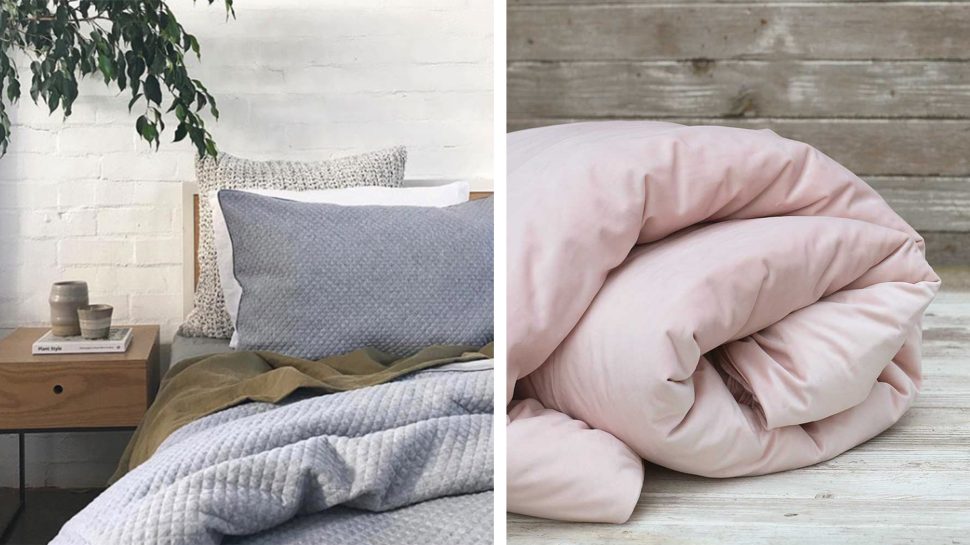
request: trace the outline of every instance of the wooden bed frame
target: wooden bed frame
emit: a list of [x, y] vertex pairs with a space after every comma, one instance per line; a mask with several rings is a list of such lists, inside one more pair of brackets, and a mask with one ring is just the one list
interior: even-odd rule
[[[182, 219], [183, 227], [183, 263], [186, 264], [183, 268], [183, 315], [187, 315], [194, 303], [194, 292], [198, 282], [199, 272], [199, 261], [198, 257], [199, 245], [199, 194], [198, 185], [194, 182], [185, 182], [183, 186], [183, 215]], [[443, 185], [454, 182], [459, 180], [437, 179], [405, 179], [404, 187], [413, 187]], [[489, 197], [493, 194], [492, 189], [485, 189], [492, 184], [488, 183], [472, 183], [472, 190], [469, 196], [471, 200]], [[191, 214], [185, 214], [186, 210], [191, 210]]]

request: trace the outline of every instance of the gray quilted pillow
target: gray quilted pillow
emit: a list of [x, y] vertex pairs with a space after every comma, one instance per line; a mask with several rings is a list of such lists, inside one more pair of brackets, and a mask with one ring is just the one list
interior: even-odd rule
[[213, 240], [212, 215], [206, 195], [211, 191], [221, 189], [267, 189], [308, 190], [366, 186], [400, 187], [403, 182], [407, 153], [403, 146], [319, 162], [277, 161], [258, 161], [243, 159], [222, 152], [216, 159], [208, 156], [196, 162], [197, 179], [200, 194], [204, 197], [199, 199], [199, 277], [194, 298], [194, 307], [178, 330], [179, 335], [190, 337], [230, 338], [234, 329], [225, 306], [218, 271]]
[[290, 201], [236, 191], [219, 192], [220, 203], [233, 246], [233, 269], [242, 291], [236, 325], [240, 350], [268, 350], [314, 359], [370, 346], [397, 356], [407, 356], [431, 344], [485, 345], [493, 339], [493, 243], [492, 198], [442, 208], [399, 206], [344, 206]]

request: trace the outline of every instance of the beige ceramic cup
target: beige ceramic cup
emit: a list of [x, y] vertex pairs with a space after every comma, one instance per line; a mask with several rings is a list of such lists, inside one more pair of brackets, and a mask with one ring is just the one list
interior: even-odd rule
[[63, 337], [79, 335], [81, 333], [78, 321], [78, 314], [77, 309], [88, 304], [88, 287], [85, 281], [65, 281], [53, 283], [49, 299], [50, 306], [52, 331], [54, 335]]
[[113, 310], [113, 306], [102, 304], [80, 306], [77, 311], [78, 317], [80, 324], [81, 335], [86, 339], [103, 339], [108, 337], [110, 329]]

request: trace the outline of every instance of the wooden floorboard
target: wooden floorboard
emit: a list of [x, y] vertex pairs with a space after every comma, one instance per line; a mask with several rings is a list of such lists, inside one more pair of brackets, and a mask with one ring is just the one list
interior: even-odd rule
[[690, 544], [695, 545], [734, 543], [774, 545], [781, 543], [800, 543], [953, 545], [970, 543], [970, 291], [943, 291], [929, 309], [924, 322], [924, 387], [912, 410], [894, 427], [872, 440], [832, 460], [807, 468], [765, 476], [718, 480], [682, 474], [648, 464], [642, 495], [631, 520], [623, 525], [562, 523], [508, 514], [508, 540], [509, 544], [636, 543]]
[[507, 56], [509, 61], [603, 61], [689, 59], [788, 59], [856, 60], [903, 59], [970, 60], [970, 4], [961, 2], [808, 4], [782, 5], [761, 2], [742, 5], [702, 5], [680, 4], [510, 6], [507, 16]]
[[[871, 177], [961, 177], [970, 175], [970, 119], [935, 120], [931, 119], [865, 119], [857, 118], [835, 119], [727, 118], [670, 118], [663, 121], [693, 126], [700, 125], [713, 125], [752, 129], [769, 129], [784, 137], [812, 145], [864, 179]], [[506, 122], [509, 131], [580, 121], [603, 120], [599, 118], [510, 118]]]
[[507, 71], [507, 113], [510, 118], [532, 117], [549, 118], [565, 117], [634, 118], [701, 117], [896, 118], [966, 118], [970, 107], [970, 63], [932, 60], [890, 61], [826, 61], [779, 59], [764, 61], [689, 59], [685, 60], [621, 61], [526, 61], [509, 63]]

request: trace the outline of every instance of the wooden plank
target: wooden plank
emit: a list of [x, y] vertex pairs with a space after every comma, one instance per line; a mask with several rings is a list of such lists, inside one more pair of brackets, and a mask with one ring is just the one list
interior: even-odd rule
[[902, 472], [947, 472], [970, 464], [970, 453], [966, 450], [954, 450], [938, 451], [930, 449], [895, 449], [876, 443], [866, 443], [832, 459], [809, 467], [782, 473], [792, 480], [801, 479], [803, 474], [818, 470], [827, 471], [832, 470], [853, 471], [860, 469], [871, 471]]
[[970, 237], [967, 233], [957, 232], [921, 232], [926, 242], [926, 250], [928, 262], [935, 268], [946, 267], [965, 267], [970, 266]]
[[600, 117], [604, 118], [725, 117], [926, 117], [965, 118], [970, 116], [970, 63], [929, 61], [738, 61], [695, 60], [691, 61], [553, 62], [511, 62], [507, 69], [508, 111], [510, 117]]
[[960, 507], [966, 503], [957, 500], [941, 500], [920, 498], [918, 510], [913, 508], [918, 504], [902, 501], [884, 501], [874, 510], [872, 500], [853, 499], [816, 498], [781, 501], [775, 497], [759, 497], [749, 494], [741, 503], [735, 498], [724, 498], [697, 496], [686, 498], [667, 497], [660, 501], [641, 495], [641, 503], [645, 508], [641, 515], [631, 520], [633, 526], [642, 521], [652, 525], [660, 518], [665, 522], [681, 524], [687, 522], [703, 526], [717, 526], [718, 522], [697, 514], [727, 509], [733, 521], [745, 523], [784, 522], [788, 528], [799, 527], [804, 530], [827, 521], [840, 521], [841, 525], [870, 526], [920, 527], [927, 529], [949, 526], [958, 527], [967, 523], [965, 514], [960, 512]]
[[[729, 119], [675, 118], [668, 121], [690, 125], [713, 124], [753, 129], [769, 128], [783, 136], [812, 144], [861, 176], [895, 176], [908, 175], [931, 176], [970, 176], [970, 120], [936, 120], [914, 119], [899, 120], [853, 119]], [[581, 119], [530, 119], [511, 118], [508, 123], [509, 131], [581, 120]]]
[[[934, 269], [940, 277], [942, 281], [942, 286], [946, 289], [955, 289], [970, 292], [970, 266], [965, 264], [961, 266], [948, 266], [934, 265]], [[967, 240], [966, 244], [970, 244], [970, 240]]]
[[[532, 6], [590, 6], [613, 5], [655, 5], [672, 4], [676, 5], [685, 4], [750, 4], [753, 0], [508, 0], [508, 8]], [[862, 3], [878, 3], [882, 4], [889, 3], [909, 2], [913, 0], [771, 0], [771, 4], [785, 4], [789, 3], [804, 4]], [[970, 0], [944, 0], [958, 3], [970, 2]]]
[[[627, 543], [641, 545], [716, 545], [733, 544], [756, 545], [777, 545], [781, 543], [859, 545], [948, 545], [959, 544], [966, 532], [966, 528], [940, 528], [928, 533], [922, 528], [876, 527], [861, 528], [832, 524], [802, 529], [802, 533], [786, 532], [784, 527], [766, 523], [737, 524], [723, 523], [719, 526], [699, 526], [659, 525], [642, 528], [632, 528], [626, 525], [558, 524], [548, 521], [510, 516], [507, 543], [511, 545], [583, 545], [608, 543], [612, 544]], [[714, 518], [724, 522], [723, 515]]]
[[[625, 525], [559, 524], [548, 521], [510, 516], [507, 543], [511, 545], [564, 545], [613, 544], [626, 543], [640, 545], [716, 545], [733, 544], [756, 545], [777, 545], [781, 543], [859, 545], [948, 545], [959, 544], [966, 533], [966, 528], [934, 528], [930, 533], [923, 527], [906, 528], [881, 526], [860, 528], [832, 523], [789, 533], [781, 524], [757, 523], [740, 524], [726, 522], [724, 515], [713, 518], [723, 523], [719, 525], [686, 526], [659, 524], [642, 528]], [[699, 519], [706, 515], [697, 514]]]
[[691, 497], [718, 498], [745, 496], [812, 500], [823, 495], [827, 499], [865, 499], [896, 498], [910, 496], [939, 499], [965, 499], [970, 488], [970, 473], [953, 466], [931, 472], [933, 478], [927, 478], [928, 469], [912, 467], [903, 470], [886, 467], [857, 467], [848, 472], [845, 467], [809, 468], [799, 472], [795, 480], [790, 471], [760, 476], [725, 479], [714, 479], [674, 472], [651, 464], [647, 469], [642, 497], [660, 501], [672, 495]]
[[641, 504], [632, 520], [622, 525], [596, 524], [573, 524], [509, 515], [507, 527], [509, 544], [557, 545], [598, 543], [719, 545], [727, 543], [742, 543], [746, 545], [776, 545], [780, 543], [862, 545], [880, 544], [885, 545], [950, 545], [963, 542], [970, 525], [960, 513], [965, 504], [958, 501], [924, 501], [918, 498], [884, 501], [878, 504], [864, 500], [835, 500], [822, 498], [807, 500], [762, 499], [739, 497], [704, 501], [680, 498]]
[[964, 407], [970, 407], [970, 379], [961, 371], [954, 370], [945, 372], [924, 368], [923, 375], [924, 382], [919, 396], [914, 404], [914, 408], [925, 409], [956, 409]]
[[936, 177], [895, 177], [871, 176], [865, 178], [895, 210], [899, 214], [919, 231], [970, 231], [970, 178]]
[[594, 5], [510, 6], [507, 16], [508, 38], [508, 60], [623, 60], [800, 58], [805, 59], [970, 59], [970, 4], [943, 2], [924, 3], [808, 4], [786, 5], [772, 4], [634, 5], [612, 4]]
[[[955, 327], [963, 329], [970, 329], [970, 293], [955, 291], [944, 289], [937, 296], [924, 315], [924, 327]], [[970, 351], [970, 345], [961, 347]]]
[[956, 408], [932, 408], [914, 407], [903, 416], [897, 424], [870, 442], [876, 445], [888, 446], [894, 448], [909, 448], [926, 449], [928, 444], [932, 444], [935, 450], [965, 450], [970, 444], [970, 407], [965, 406]]

